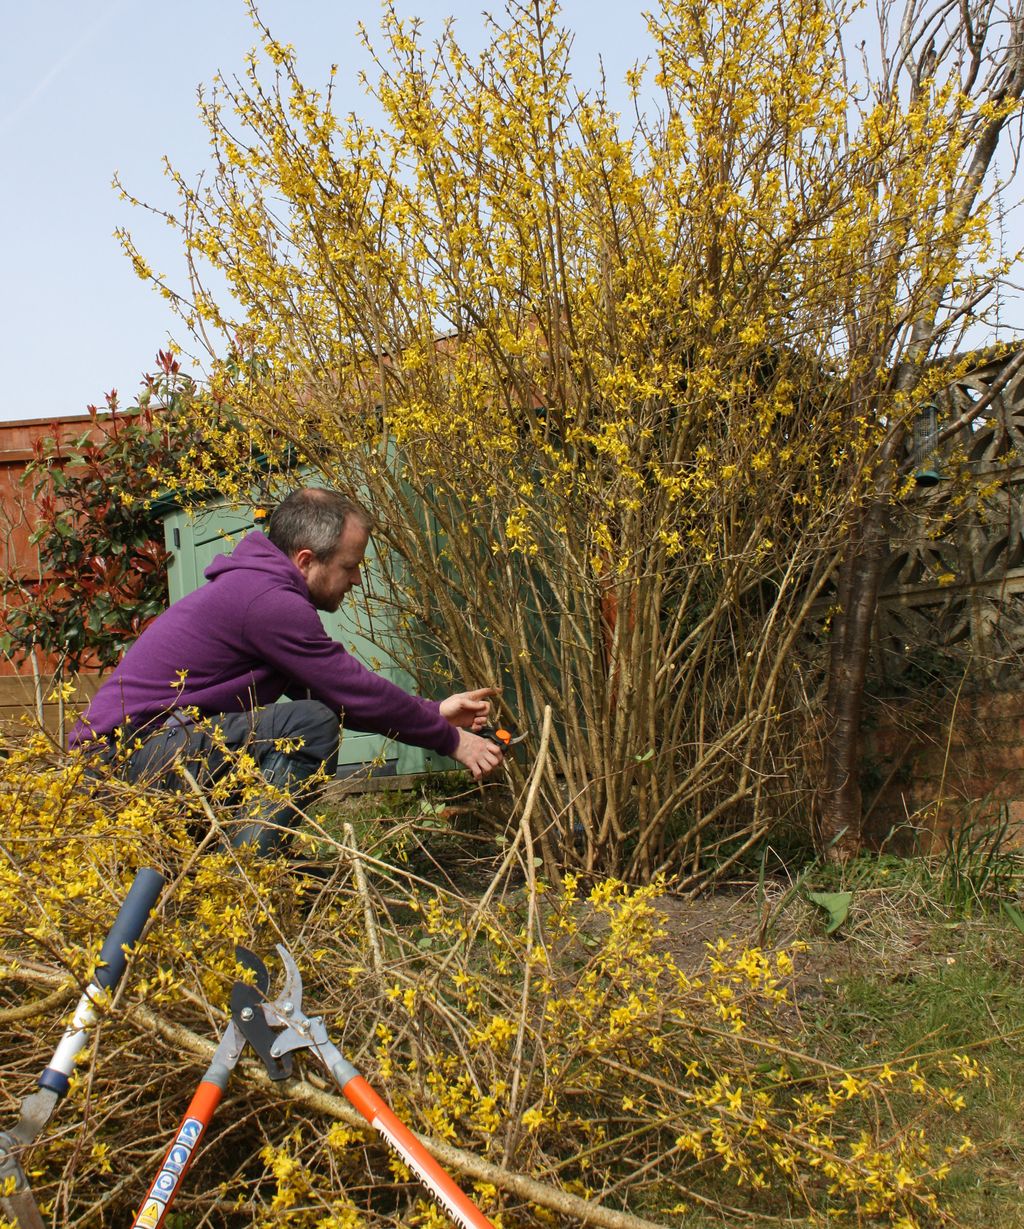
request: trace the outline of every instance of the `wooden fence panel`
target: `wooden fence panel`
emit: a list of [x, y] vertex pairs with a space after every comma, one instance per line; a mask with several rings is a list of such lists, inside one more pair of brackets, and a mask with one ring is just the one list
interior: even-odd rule
[[65, 732], [70, 729], [77, 713], [83, 710], [98, 689], [101, 680], [99, 675], [83, 675], [75, 679], [75, 692], [63, 706], [53, 698], [54, 678], [53, 674], [41, 674], [37, 682], [31, 675], [0, 676], [0, 732], [11, 733], [38, 727], [40, 707], [42, 711], [43, 726], [50, 735], [62, 744], [61, 720], [63, 715]]

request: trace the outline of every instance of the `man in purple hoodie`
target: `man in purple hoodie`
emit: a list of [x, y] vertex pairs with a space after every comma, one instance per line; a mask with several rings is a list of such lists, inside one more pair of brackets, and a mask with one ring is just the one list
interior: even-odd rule
[[[502, 750], [471, 731], [487, 724], [492, 688], [459, 693], [437, 703], [411, 695], [362, 665], [326, 633], [316, 611], [336, 611], [348, 591], [361, 584], [360, 570], [372, 527], [365, 511], [346, 497], [318, 487], [293, 491], [273, 512], [267, 533], [250, 532], [230, 556], [218, 556], [204, 573], [210, 582], [175, 603], [148, 626], [101, 688], [70, 736], [72, 746], [104, 745], [104, 752], [116, 755], [130, 780], [157, 780], [171, 788], [182, 783], [175, 769], [183, 764], [209, 785], [228, 769], [232, 752], [246, 747], [266, 779], [287, 790], [298, 805], [310, 801], [301, 787], [322, 768], [334, 775], [341, 721], [347, 728], [377, 733], [454, 758], [478, 779], [501, 764]], [[233, 843], [254, 843], [262, 854], [281, 849], [298, 817], [295, 806], [276, 806], [244, 823]], [[285, 694], [294, 702], [275, 704]]]

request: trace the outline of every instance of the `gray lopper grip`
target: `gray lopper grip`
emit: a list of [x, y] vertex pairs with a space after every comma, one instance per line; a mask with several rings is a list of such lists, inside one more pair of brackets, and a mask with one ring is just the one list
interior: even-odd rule
[[112, 990], [122, 975], [126, 965], [125, 947], [131, 947], [138, 941], [150, 913], [164, 884], [164, 877], [152, 868], [144, 868], [139, 871], [103, 944], [91, 984], [82, 995], [71, 1023], [66, 1030], [48, 1066], [38, 1080], [39, 1087], [55, 1094], [58, 1099], [67, 1094], [71, 1074], [78, 1055], [86, 1043], [89, 1029], [95, 1024], [97, 1013], [95, 998], [98, 990]]
[[118, 914], [102, 946], [99, 956], [100, 965], [94, 973], [94, 981], [103, 989], [111, 989], [116, 985], [124, 971], [126, 960], [125, 947], [130, 947], [137, 942], [165, 883], [164, 877], [153, 868], [143, 868], [138, 871]]

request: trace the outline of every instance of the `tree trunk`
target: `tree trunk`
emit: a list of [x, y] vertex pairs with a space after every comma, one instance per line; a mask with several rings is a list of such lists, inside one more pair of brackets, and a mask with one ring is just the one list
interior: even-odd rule
[[[894, 465], [904, 433], [898, 429], [889, 436], [879, 453], [878, 479], [854, 529], [840, 575], [838, 611], [833, 622], [825, 732], [824, 779], [819, 798], [818, 832], [820, 848], [841, 861], [857, 853], [863, 846], [863, 819], [860, 781], [862, 721], [865, 683], [880, 580], [888, 545], [887, 515], [891, 494], [883, 477]], [[989, 97], [996, 114], [981, 130], [961, 184], [946, 209], [951, 228], [957, 233], [971, 215], [1012, 109], [1006, 105], [1024, 96], [1024, 42], [1020, 6], [1015, 6], [1009, 17], [1010, 31], [999, 70], [991, 79]], [[913, 323], [908, 350], [896, 367], [894, 386], [904, 392], [913, 388], [920, 376], [921, 366], [936, 341], [936, 319], [947, 285], [935, 285]], [[915, 90], [934, 73], [933, 44], [920, 57], [912, 83]], [[983, 41], [975, 41], [976, 55]]]
[[863, 845], [862, 808], [860, 777], [862, 744], [861, 733], [865, 684], [880, 581], [888, 546], [885, 500], [876, 493], [866, 506], [842, 564], [839, 583], [839, 609], [833, 618], [825, 733], [824, 782], [820, 793], [819, 846], [842, 861], [856, 854]]

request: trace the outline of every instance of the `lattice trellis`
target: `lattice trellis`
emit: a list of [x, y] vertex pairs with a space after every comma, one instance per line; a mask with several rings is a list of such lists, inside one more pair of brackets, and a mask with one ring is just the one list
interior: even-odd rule
[[950, 423], [998, 389], [977, 420], [951, 440], [927, 463], [948, 477], [931, 488], [916, 488], [892, 514], [890, 558], [881, 584], [875, 643], [875, 673], [884, 687], [899, 687], [937, 674], [948, 678], [969, 671], [972, 677], [1001, 687], [1024, 683], [1024, 368], [1016, 371], [1017, 352], [982, 361], [936, 398], [940, 427]]

